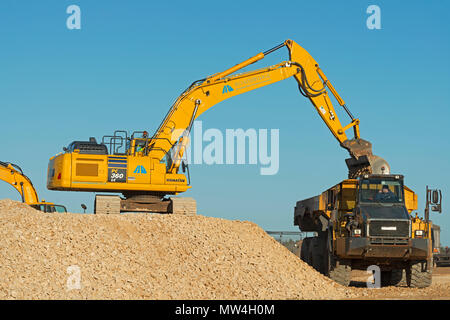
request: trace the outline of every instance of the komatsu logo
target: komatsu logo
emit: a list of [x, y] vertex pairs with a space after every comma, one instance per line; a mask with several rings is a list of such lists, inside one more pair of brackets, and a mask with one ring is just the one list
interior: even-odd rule
[[134, 171], [133, 173], [135, 173], [146, 174], [147, 172], [143, 166], [142, 165], [138, 165]]
[[223, 94], [229, 92], [234, 91], [234, 90], [231, 86], [227, 85], [226, 84], [223, 88], [222, 94], [223, 92]]

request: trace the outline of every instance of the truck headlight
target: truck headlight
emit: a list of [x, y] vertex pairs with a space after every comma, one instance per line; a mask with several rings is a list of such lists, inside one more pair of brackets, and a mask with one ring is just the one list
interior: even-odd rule
[[416, 230], [415, 233], [415, 237], [423, 237], [424, 233], [423, 230]]
[[360, 237], [361, 235], [361, 229], [353, 229], [353, 236], [356, 237]]

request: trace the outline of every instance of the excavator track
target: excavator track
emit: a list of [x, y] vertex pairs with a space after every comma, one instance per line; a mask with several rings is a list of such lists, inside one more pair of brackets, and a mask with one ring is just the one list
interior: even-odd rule
[[144, 194], [134, 193], [130, 194], [124, 193], [125, 199], [121, 199], [121, 211], [124, 212], [164, 213], [169, 213], [170, 199], [164, 199], [163, 195]]
[[188, 197], [175, 197], [171, 198], [171, 214], [188, 215], [196, 215], [196, 203], [195, 199]]
[[96, 195], [95, 199], [94, 214], [119, 214], [123, 212], [156, 213], [167, 214], [192, 215], [196, 215], [196, 203], [195, 199], [187, 197], [175, 197], [167, 199], [162, 199], [152, 196], [141, 196], [141, 195], [126, 199], [122, 199], [120, 196], [112, 195]]
[[94, 212], [96, 214], [120, 214], [121, 210], [120, 204], [122, 199], [118, 196], [112, 195], [96, 195], [95, 199]]

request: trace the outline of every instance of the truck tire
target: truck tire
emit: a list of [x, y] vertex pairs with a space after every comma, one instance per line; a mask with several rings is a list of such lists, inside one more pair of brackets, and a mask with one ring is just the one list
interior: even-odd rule
[[307, 244], [308, 249], [306, 259], [307, 259], [307, 263], [311, 266], [312, 266], [313, 260], [313, 238], [306, 238], [308, 239]]
[[305, 245], [305, 251], [304, 255], [305, 259], [304, 261], [309, 265], [312, 266], [313, 260], [312, 256], [313, 254], [313, 250], [312, 246], [313, 238], [309, 237], [304, 239]]
[[391, 285], [399, 287], [403, 287], [407, 286], [406, 273], [407, 272], [403, 269], [394, 269], [393, 271], [392, 269], [391, 280]]
[[407, 270], [406, 275], [407, 285], [412, 288], [425, 288], [430, 286], [432, 282], [432, 278], [431, 263], [424, 261], [420, 261], [411, 264]]
[[311, 264], [314, 268], [317, 271], [323, 274], [326, 274], [326, 271], [324, 269], [324, 264], [325, 260], [324, 253], [325, 249], [323, 245], [323, 239], [320, 237], [313, 237], [311, 241], [311, 247], [312, 259]]
[[317, 250], [313, 250], [312, 255], [312, 266], [317, 272], [322, 273], [323, 273], [322, 268], [322, 264], [323, 256]]
[[308, 262], [309, 250], [309, 238], [306, 238], [302, 240], [301, 248], [300, 253], [300, 259], [306, 263], [310, 263]]
[[325, 256], [324, 262], [325, 268], [325, 275], [334, 281], [344, 286], [349, 286], [351, 279], [351, 267], [345, 264], [334, 256], [333, 252], [331, 236], [331, 229], [327, 236], [326, 243], [326, 247], [325, 245], [326, 250], [324, 254]]
[[381, 271], [380, 277], [381, 283], [381, 287], [386, 287], [391, 285], [391, 271]]
[[328, 277], [334, 281], [344, 286], [349, 286], [351, 278], [351, 267], [347, 265], [343, 264], [335, 259], [333, 259], [328, 272]]
[[392, 269], [394, 270], [385, 271], [381, 271], [381, 285], [382, 287], [391, 286], [406, 286], [406, 271], [405, 273], [403, 269]]

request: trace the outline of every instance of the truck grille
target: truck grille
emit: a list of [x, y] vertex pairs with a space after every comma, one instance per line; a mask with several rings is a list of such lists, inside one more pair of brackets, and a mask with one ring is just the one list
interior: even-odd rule
[[378, 237], [380, 238], [375, 237], [371, 237], [370, 240], [370, 244], [375, 245], [397, 245], [395, 246], [404, 245], [408, 245], [409, 243], [409, 239], [407, 238], [394, 238]]
[[391, 238], [404, 237], [406, 238], [410, 236], [410, 222], [407, 220], [371, 220], [369, 223], [369, 237], [389, 237]]

